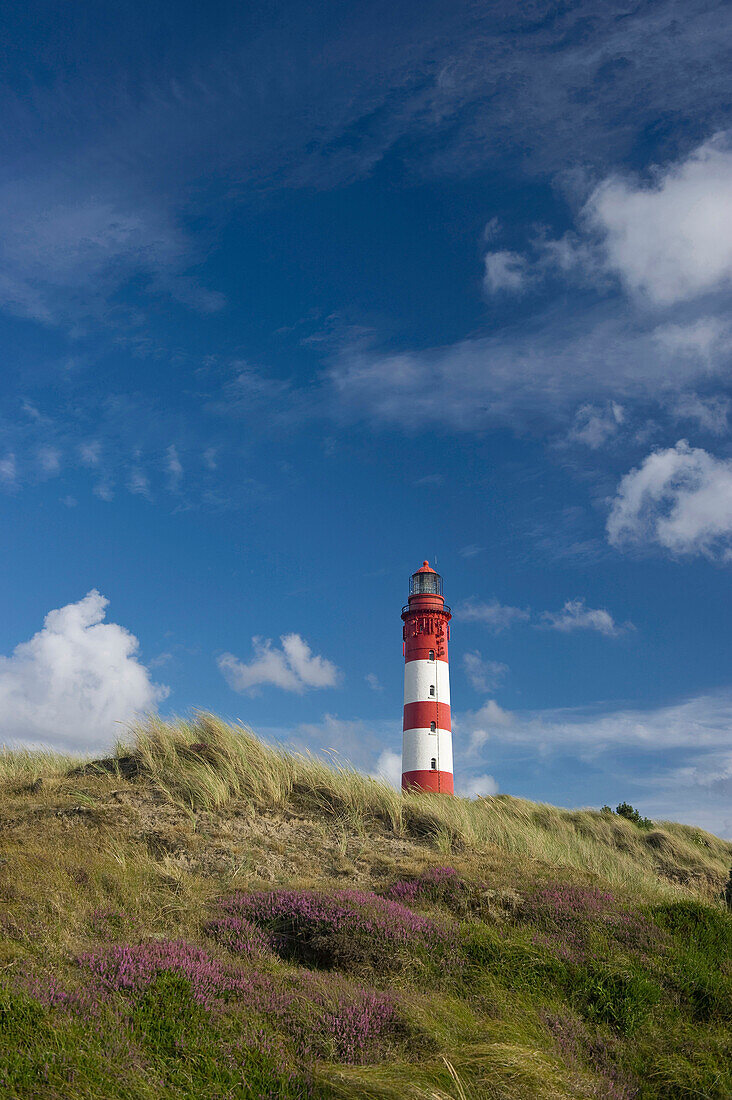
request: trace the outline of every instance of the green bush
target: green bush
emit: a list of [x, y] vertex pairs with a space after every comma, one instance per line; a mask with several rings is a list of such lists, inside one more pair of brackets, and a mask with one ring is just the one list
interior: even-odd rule
[[654, 826], [651, 819], [642, 816], [639, 811], [630, 804], [626, 802], [622, 802], [616, 808], [616, 813], [635, 824], [644, 829], [650, 829]]

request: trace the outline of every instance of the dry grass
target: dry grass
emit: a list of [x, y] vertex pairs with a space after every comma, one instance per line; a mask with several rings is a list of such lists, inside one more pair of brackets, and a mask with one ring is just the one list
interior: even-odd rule
[[689, 891], [712, 897], [722, 889], [729, 873], [732, 845], [697, 828], [663, 822], [651, 832], [623, 819], [589, 810], [569, 811], [506, 796], [473, 800], [404, 794], [347, 766], [332, 765], [314, 757], [264, 745], [248, 728], [226, 724], [211, 714], [199, 714], [193, 720], [165, 722], [154, 717], [135, 730], [132, 745], [119, 747], [119, 755], [132, 754], [143, 772], [172, 803], [192, 811], [219, 810], [233, 801], [243, 802], [254, 810], [283, 811], [289, 808], [365, 832], [380, 828], [398, 838], [426, 841], [444, 855], [500, 853], [514, 861], [531, 862], [533, 876], [540, 866], [563, 869], [587, 881], [599, 880], [623, 892], [671, 895]]
[[[547, 880], [602, 886], [640, 902], [689, 897], [718, 898], [730, 872], [732, 845], [698, 829], [664, 822], [647, 831], [624, 819], [587, 810], [568, 811], [505, 796], [473, 800], [405, 795], [352, 769], [264, 744], [250, 731], [202, 713], [187, 721], [146, 720], [109, 760], [95, 763], [47, 753], [0, 753], [0, 987], [32, 972], [51, 973], [72, 984], [79, 979], [74, 959], [99, 944], [181, 938], [196, 944], [218, 898], [233, 890], [278, 885], [329, 890], [347, 885], [372, 890], [448, 861], [468, 881], [490, 886], [484, 917], [511, 938], [511, 903]], [[320, 1065], [323, 1097], [427, 1100], [561, 1100], [599, 1095], [595, 1076], [564, 1060], [525, 995], [497, 981], [486, 987], [486, 1002], [411, 988], [407, 979], [395, 978], [403, 1003], [435, 1047], [410, 1063], [395, 1060], [367, 1066]], [[88, 1096], [118, 1096], [105, 1083]], [[154, 1090], [128, 1093], [136, 1097], [158, 1096]]]

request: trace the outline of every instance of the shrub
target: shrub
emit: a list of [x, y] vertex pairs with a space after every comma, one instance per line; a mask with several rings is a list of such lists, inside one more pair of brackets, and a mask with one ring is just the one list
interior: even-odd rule
[[650, 829], [654, 826], [651, 819], [642, 816], [639, 811], [630, 804], [626, 802], [622, 802], [616, 808], [616, 813], [621, 816], [637, 825], [641, 828], [646, 829]]
[[258, 1014], [275, 1024], [302, 1058], [321, 1057], [349, 1062], [363, 1062], [378, 1059], [382, 1046], [401, 1045], [409, 1033], [393, 995], [372, 990], [338, 976], [316, 974], [306, 971], [287, 981], [253, 970], [242, 970], [211, 957], [205, 950], [182, 941], [159, 941], [136, 945], [120, 945], [83, 956], [80, 961], [93, 973], [96, 995], [101, 1001], [119, 992], [131, 997], [135, 1013], [146, 1019], [155, 1010], [156, 998], [168, 998], [171, 1018], [159, 1034], [159, 1042], [168, 1043], [182, 1017], [176, 1006], [186, 999], [198, 1009], [219, 1013], [239, 1007]]
[[368, 967], [393, 969], [408, 965], [410, 959], [427, 949], [436, 949], [438, 956], [443, 956], [449, 944], [450, 930], [431, 919], [415, 913], [400, 903], [369, 893], [352, 890], [343, 890], [328, 894], [306, 890], [275, 889], [270, 891], [236, 894], [220, 903], [222, 909], [232, 916], [258, 924], [268, 931], [276, 948], [283, 957], [297, 959], [309, 965], [325, 967]]
[[274, 938], [256, 925], [242, 917], [234, 916], [228, 916], [209, 921], [204, 928], [204, 932], [222, 946], [234, 954], [246, 957], [253, 958], [264, 956], [272, 951], [274, 946]]
[[423, 898], [434, 901], [444, 902], [452, 907], [458, 899], [462, 899], [471, 887], [458, 874], [454, 868], [447, 866], [439, 866], [427, 870], [418, 876], [393, 883], [385, 892], [386, 897], [399, 902], [411, 902]]

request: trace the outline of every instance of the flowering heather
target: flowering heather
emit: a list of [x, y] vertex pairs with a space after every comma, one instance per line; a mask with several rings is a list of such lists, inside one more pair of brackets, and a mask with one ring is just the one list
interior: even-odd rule
[[340, 978], [305, 971], [285, 984], [268, 975], [223, 963], [212, 957], [203, 949], [183, 941], [158, 941], [137, 945], [120, 945], [82, 956], [79, 961], [93, 974], [96, 995], [101, 1001], [116, 992], [142, 994], [163, 972], [179, 975], [188, 981], [194, 1001], [205, 1009], [218, 1011], [240, 1007], [261, 1014], [277, 1024], [294, 1043], [300, 1057], [323, 1056], [349, 1062], [363, 1062], [375, 1058], [383, 1041], [401, 1034], [403, 1029], [396, 1003], [391, 995], [366, 989]]
[[525, 916], [540, 927], [548, 936], [537, 935], [536, 941], [553, 947], [564, 959], [581, 961], [587, 950], [588, 935], [594, 930], [601, 931], [625, 947], [645, 951], [658, 950], [662, 937], [655, 925], [641, 915], [627, 911], [613, 894], [596, 888], [588, 888], [566, 885], [557, 885], [540, 889], [526, 898]]
[[246, 919], [236, 916], [227, 916], [209, 921], [204, 929], [205, 933], [232, 953], [245, 957], [252, 958], [260, 957], [271, 952], [274, 945], [273, 937], [256, 925]]
[[160, 973], [169, 972], [181, 975], [189, 981], [194, 1000], [207, 1009], [234, 995], [247, 996], [256, 984], [252, 976], [216, 960], [203, 949], [183, 941], [167, 941], [163, 940], [135, 945], [118, 945], [80, 956], [79, 962], [90, 970], [101, 990], [107, 992], [141, 991], [150, 985]]
[[396, 881], [385, 892], [387, 897], [393, 900], [411, 902], [423, 897], [436, 900], [450, 900], [465, 893], [468, 887], [464, 880], [460, 877], [454, 868], [447, 866], [430, 868], [415, 878]]
[[276, 889], [246, 894], [238, 893], [220, 903], [224, 910], [270, 928], [281, 936], [293, 937], [315, 931], [343, 933], [371, 937], [393, 945], [410, 945], [416, 940], [429, 943], [445, 942], [449, 932], [435, 921], [415, 913], [400, 903], [368, 892], [345, 890], [327, 894], [306, 890]]

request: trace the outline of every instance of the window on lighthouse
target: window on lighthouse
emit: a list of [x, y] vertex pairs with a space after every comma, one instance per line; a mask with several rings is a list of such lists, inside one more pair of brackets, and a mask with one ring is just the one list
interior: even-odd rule
[[430, 685], [429, 693], [431, 697], [434, 697], [435, 693], [435, 687], [434, 685]]
[[431, 770], [436, 770], [437, 767], [437, 763], [436, 758], [432, 758], [431, 761]]
[[435, 658], [435, 651], [433, 650], [429, 650], [429, 660], [434, 662]]
[[432, 721], [430, 725], [430, 728], [431, 732], [436, 732], [436, 722]]

